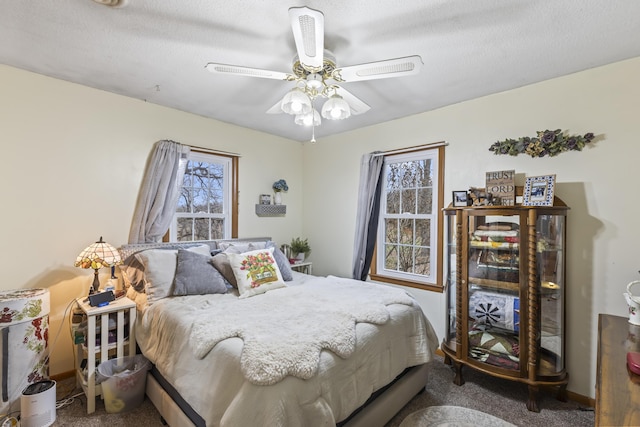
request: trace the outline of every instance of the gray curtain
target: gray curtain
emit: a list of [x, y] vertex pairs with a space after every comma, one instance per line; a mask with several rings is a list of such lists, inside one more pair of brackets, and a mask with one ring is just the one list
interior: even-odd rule
[[190, 148], [170, 140], [161, 140], [156, 143], [144, 175], [133, 217], [129, 238], [129, 243], [151, 243], [160, 241], [169, 228], [173, 216], [175, 212], [177, 203], [181, 188]]
[[371, 264], [375, 245], [378, 223], [380, 204], [380, 192], [381, 194], [384, 157], [379, 151], [365, 154], [361, 158], [360, 176], [354, 245], [353, 268], [353, 278], [357, 280], [366, 280]]

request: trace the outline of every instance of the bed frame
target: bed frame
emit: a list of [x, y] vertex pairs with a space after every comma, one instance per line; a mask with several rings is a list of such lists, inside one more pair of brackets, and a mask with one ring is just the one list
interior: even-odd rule
[[[373, 394], [364, 405], [357, 409], [346, 419], [337, 424], [337, 427], [382, 427], [415, 396], [425, 390], [428, 374], [427, 363], [408, 368], [389, 384]], [[205, 427], [204, 421], [160, 374], [154, 367], [147, 375], [146, 394], [159, 412], [164, 421], [170, 426]], [[174, 246], [187, 246], [195, 242], [184, 242], [180, 243], [156, 243], [124, 245], [120, 250], [123, 259], [136, 252], [147, 249]], [[215, 249], [218, 242], [229, 242], [270, 241], [270, 237], [230, 239], [207, 241], [196, 243], [205, 243]]]
[[[427, 363], [407, 369], [390, 384], [377, 392], [361, 407], [343, 422], [338, 423], [338, 427], [382, 427], [415, 396], [424, 391], [428, 376], [428, 368]], [[203, 420], [178, 396], [175, 401], [170, 392], [171, 387], [163, 388], [157, 378], [151, 372], [147, 374], [146, 393], [166, 423], [171, 426], [201, 427], [205, 425]], [[191, 413], [191, 417], [186, 414]]]

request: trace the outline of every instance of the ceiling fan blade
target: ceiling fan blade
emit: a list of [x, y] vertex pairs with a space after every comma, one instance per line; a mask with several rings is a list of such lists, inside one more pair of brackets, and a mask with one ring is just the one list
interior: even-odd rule
[[336, 88], [336, 93], [344, 99], [348, 103], [351, 110], [351, 115], [356, 115], [361, 114], [367, 112], [370, 108], [370, 106], [360, 99], [348, 91], [341, 87]]
[[233, 65], [214, 63], [208, 63], [205, 67], [207, 70], [213, 73], [227, 74], [271, 79], [280, 80], [289, 80], [293, 77], [290, 74], [276, 71], [266, 70]]
[[305, 7], [291, 7], [289, 12], [294, 39], [296, 46], [299, 61], [307, 71], [316, 72], [323, 68], [324, 42], [324, 16], [322, 12]]
[[334, 70], [334, 75], [338, 81], [351, 82], [414, 75], [419, 72], [423, 64], [419, 55], [405, 57], [349, 66]]
[[276, 114], [283, 113], [283, 111], [281, 107], [282, 101], [283, 100], [280, 100], [265, 112], [268, 114]]

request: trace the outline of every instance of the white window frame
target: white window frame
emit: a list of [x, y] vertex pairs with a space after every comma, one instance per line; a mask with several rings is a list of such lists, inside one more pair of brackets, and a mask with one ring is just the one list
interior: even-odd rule
[[224, 219], [224, 239], [232, 238], [232, 218], [233, 214], [232, 199], [233, 184], [232, 169], [233, 160], [232, 157], [218, 155], [214, 154], [191, 151], [188, 157], [188, 161], [222, 164], [223, 168], [224, 181], [223, 186], [223, 213], [195, 213], [176, 212], [173, 216], [169, 230], [169, 242], [177, 242], [177, 222], [179, 218], [220, 218]]
[[[432, 288], [441, 291], [442, 287], [441, 273], [442, 263], [442, 244], [441, 240], [442, 222], [442, 201], [441, 196], [443, 175], [442, 170], [443, 146], [402, 153], [385, 155], [383, 170], [379, 221], [378, 221], [376, 253], [374, 255], [374, 267], [372, 271], [372, 279], [401, 285]], [[429, 275], [398, 271], [385, 268], [385, 222], [386, 218], [430, 219]], [[407, 213], [387, 214], [387, 177], [389, 164], [416, 160], [431, 160], [432, 174], [432, 206], [431, 213], [427, 214]]]

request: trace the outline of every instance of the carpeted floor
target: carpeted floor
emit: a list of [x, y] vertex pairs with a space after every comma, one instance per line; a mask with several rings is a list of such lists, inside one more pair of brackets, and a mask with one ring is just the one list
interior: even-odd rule
[[[442, 358], [438, 357], [430, 365], [430, 371], [426, 390], [413, 398], [385, 427], [399, 427], [402, 421], [410, 414], [423, 408], [442, 405], [459, 406], [476, 410], [495, 416], [518, 426], [552, 426], [556, 427], [571, 426], [594, 426], [594, 408], [582, 408], [575, 402], [561, 402], [549, 393], [541, 392], [540, 413], [529, 412], [526, 408], [528, 393], [525, 385], [485, 375], [466, 368], [463, 372], [466, 383], [462, 386], [453, 385], [453, 373], [450, 367], [444, 364]], [[82, 395], [75, 398], [72, 403], [58, 410], [55, 426], [90, 427], [108, 425], [112, 427], [134, 425], [138, 427], [163, 426], [160, 416], [147, 398], [140, 407], [130, 412], [121, 414], [106, 414], [103, 402], [96, 398], [96, 412], [86, 415], [86, 398]], [[73, 379], [58, 382], [57, 387], [58, 399], [78, 394]]]
[[439, 405], [460, 406], [484, 412], [516, 425], [531, 427], [541, 426], [566, 427], [593, 426], [595, 421], [593, 408], [583, 408], [577, 403], [572, 401], [564, 402], [558, 401], [553, 394], [542, 390], [539, 405], [540, 413], [527, 411], [528, 390], [526, 385], [486, 375], [468, 368], [463, 368], [464, 385], [458, 386], [453, 383], [453, 372], [449, 366], [444, 364], [442, 358], [438, 357], [430, 365], [429, 377], [425, 391], [412, 399], [385, 427], [398, 427], [406, 416], [422, 408]]

